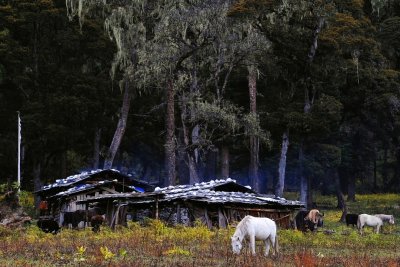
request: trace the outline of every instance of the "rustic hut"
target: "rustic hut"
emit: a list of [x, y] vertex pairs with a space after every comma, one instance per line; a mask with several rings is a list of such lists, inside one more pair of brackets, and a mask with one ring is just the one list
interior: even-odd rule
[[48, 212], [41, 213], [42, 217], [52, 217], [60, 224], [62, 224], [64, 217], [64, 213], [80, 210], [88, 211], [91, 207], [83, 203], [78, 203], [78, 202], [86, 199], [100, 196], [106, 194], [130, 193], [135, 192], [139, 193], [147, 191], [152, 191], [154, 187], [142, 181], [133, 178], [128, 175], [123, 174], [116, 170], [110, 169], [105, 170], [94, 170], [89, 172], [85, 172], [62, 179], [56, 181], [55, 183], [43, 186], [41, 190], [35, 192], [42, 200], [39, 208], [45, 207]]
[[[268, 217], [274, 219], [281, 228], [289, 228], [293, 219], [294, 211], [304, 207], [304, 204], [298, 201], [292, 201], [272, 196], [257, 194], [249, 187], [238, 184], [235, 180], [229, 178], [225, 180], [213, 180], [208, 182], [198, 183], [191, 185], [185, 185], [171, 186], [163, 188], [157, 188], [151, 193], [140, 193], [107, 194], [100, 196], [89, 198], [78, 203], [85, 203], [96, 202], [113, 209], [108, 212], [112, 218], [111, 222], [118, 224], [116, 221], [122, 224], [126, 224], [126, 215], [129, 215], [131, 219], [139, 221], [145, 217], [158, 218], [168, 223], [173, 224], [193, 225], [197, 220], [211, 228], [215, 226], [225, 228], [229, 224], [234, 224], [245, 216], [248, 215]], [[119, 212], [123, 206], [124, 213]]]
[[126, 226], [128, 217], [134, 220], [140, 220], [145, 217], [154, 218], [159, 218], [159, 209], [158, 207], [159, 199], [163, 197], [163, 194], [158, 192], [146, 192], [142, 193], [134, 192], [129, 193], [104, 194], [77, 201], [78, 204], [82, 204], [88, 206], [95, 203], [97, 207], [104, 210], [106, 215], [106, 220], [109, 226], [113, 228], [117, 225], [121, 225]]
[[[155, 191], [166, 195], [160, 201], [160, 208], [166, 210], [170, 210], [171, 215], [167, 215], [167, 221], [174, 223], [192, 224], [197, 220], [202, 222], [210, 228], [214, 226], [224, 228], [229, 224], [235, 224], [247, 215], [251, 215], [259, 217], [268, 217], [275, 220], [280, 227], [289, 228], [292, 220], [294, 211], [304, 206], [300, 201], [292, 201], [272, 196], [262, 195], [252, 191], [250, 187], [238, 184], [235, 180], [229, 178], [225, 180], [213, 180], [209, 182], [198, 183], [191, 186], [180, 186], [161, 188], [156, 188]], [[162, 217], [165, 214], [160, 213]]]

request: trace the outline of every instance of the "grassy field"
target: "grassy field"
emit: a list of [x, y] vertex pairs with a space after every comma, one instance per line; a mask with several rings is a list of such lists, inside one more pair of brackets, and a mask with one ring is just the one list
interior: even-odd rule
[[[233, 255], [231, 251], [230, 237], [235, 229], [227, 229], [211, 231], [202, 226], [192, 227], [168, 227], [158, 221], [150, 221], [145, 228], [135, 223], [130, 223], [128, 228], [122, 228], [112, 231], [103, 227], [100, 233], [96, 234], [89, 229], [77, 231], [65, 230], [56, 235], [43, 233], [37, 227], [33, 225], [25, 229], [15, 230], [0, 228], [0, 266], [189, 266], [325, 266], [400, 266], [400, 250], [397, 246], [400, 242], [400, 228], [397, 224], [384, 227], [384, 233], [377, 235], [367, 228], [365, 236], [360, 236], [356, 230], [338, 222], [341, 212], [335, 209], [336, 199], [332, 197], [316, 196], [316, 200], [325, 214], [325, 229], [333, 230], [334, 234], [326, 234], [322, 232], [304, 234], [298, 231], [290, 230], [279, 230], [280, 255], [275, 258], [262, 256], [262, 244], [257, 244], [258, 255], [254, 257], [249, 255], [249, 251], [246, 245], [240, 256]], [[390, 194], [383, 195], [357, 195], [357, 202], [348, 203], [349, 212], [360, 213], [381, 213], [394, 214], [396, 221], [400, 219], [400, 195]]]

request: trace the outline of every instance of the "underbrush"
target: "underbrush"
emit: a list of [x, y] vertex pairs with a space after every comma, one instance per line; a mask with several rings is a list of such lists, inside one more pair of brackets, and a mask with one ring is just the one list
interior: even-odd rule
[[[400, 241], [399, 229], [398, 225], [390, 226], [385, 225], [383, 234], [374, 234], [370, 229], [366, 229], [365, 235], [360, 236], [354, 228], [338, 223], [341, 213], [334, 209], [325, 209], [325, 226], [317, 233], [303, 233], [298, 231], [280, 229], [278, 234], [279, 240], [280, 254], [276, 257], [263, 257], [263, 243], [257, 243], [257, 256], [252, 257], [246, 244], [239, 256], [231, 253], [230, 236], [235, 232], [233, 228], [209, 231], [206, 227], [199, 224], [194, 227], [170, 227], [157, 220], [148, 220], [144, 227], [136, 223], [130, 222], [127, 227], [122, 227], [113, 231], [107, 227], [102, 227], [100, 233], [93, 233], [89, 228], [77, 231], [64, 229], [57, 235], [48, 234], [41, 231], [34, 225], [22, 229], [12, 230], [0, 227], [0, 266], [227, 266], [231, 267], [238, 266], [400, 266], [400, 252], [397, 245]], [[392, 210], [397, 200], [393, 201], [394, 196], [379, 197], [375, 202], [360, 195], [355, 205], [365, 209], [374, 208], [373, 203], [380, 205], [388, 201], [387, 210]], [[328, 235], [322, 230], [331, 230]]]

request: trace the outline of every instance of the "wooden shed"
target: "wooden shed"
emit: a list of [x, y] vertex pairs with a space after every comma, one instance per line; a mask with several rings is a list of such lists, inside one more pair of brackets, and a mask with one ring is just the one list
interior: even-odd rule
[[[197, 221], [202, 222], [210, 228], [215, 227], [225, 228], [229, 224], [235, 224], [247, 215], [251, 215], [261, 217], [268, 217], [275, 220], [281, 228], [290, 228], [293, 220], [294, 211], [304, 207], [304, 203], [255, 193], [250, 187], [238, 184], [235, 180], [229, 178], [225, 180], [213, 180], [208, 182], [198, 183], [191, 185], [182, 185], [157, 188], [151, 193], [138, 193], [106, 194], [89, 198], [78, 203], [85, 203], [96, 202], [103, 206], [112, 207], [112, 221], [111, 225], [120, 224], [126, 224], [127, 215], [131, 220], [141, 221], [144, 217], [157, 218], [173, 225], [177, 224], [192, 225]], [[123, 216], [120, 211], [123, 206]]]
[[[51, 217], [61, 225], [64, 220], [64, 214], [67, 212], [73, 212], [79, 210], [87, 211], [91, 207], [85, 203], [78, 203], [88, 198], [97, 197], [108, 194], [131, 193], [133, 192], [140, 193], [147, 191], [153, 191], [154, 187], [142, 181], [140, 181], [113, 169], [108, 169], [106, 170], [96, 170], [85, 172], [62, 179], [56, 180], [55, 183], [43, 186], [41, 190], [35, 192], [41, 199], [41, 200], [46, 202], [47, 211], [44, 217]], [[91, 203], [94, 205], [97, 203]]]

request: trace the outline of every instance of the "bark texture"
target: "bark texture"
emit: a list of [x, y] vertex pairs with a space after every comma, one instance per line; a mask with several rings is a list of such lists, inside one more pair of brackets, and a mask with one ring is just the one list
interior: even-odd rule
[[120, 116], [115, 133], [114, 134], [113, 139], [107, 153], [104, 163], [104, 169], [108, 169], [112, 168], [113, 161], [121, 143], [123, 137], [126, 130], [127, 122], [130, 106], [132, 94], [132, 91], [129, 85], [129, 82], [126, 81], [124, 90], [122, 107], [121, 109]]
[[176, 174], [175, 167], [176, 162], [175, 147], [175, 104], [174, 100], [175, 96], [175, 91], [173, 86], [172, 81], [169, 81], [167, 85], [168, 86], [167, 90], [166, 103], [167, 104], [166, 111], [166, 130], [165, 153], [165, 169], [166, 177], [165, 175], [164, 185], [167, 186], [171, 185], [175, 185], [175, 178]]
[[[307, 180], [304, 174], [304, 166], [303, 168], [304, 160], [303, 143], [303, 139], [300, 143], [299, 149], [299, 153], [298, 160], [299, 158], [298, 174], [300, 177], [300, 201], [307, 204], [307, 199], [308, 191]], [[308, 208], [307, 205], [306, 208]]]
[[[250, 138], [250, 153], [249, 176], [249, 182], [253, 189], [257, 192], [259, 191], [259, 176], [258, 172], [259, 162], [259, 137], [252, 135]], [[248, 82], [250, 102], [250, 113], [256, 115], [257, 113], [256, 101], [257, 91], [256, 83], [257, 75], [257, 71], [255, 66], [248, 66]]]
[[223, 145], [221, 149], [221, 175], [223, 179], [229, 178], [230, 174], [229, 163], [230, 154], [229, 156], [229, 149], [227, 146]]
[[101, 132], [101, 128], [96, 128], [95, 133], [93, 145], [93, 167], [94, 169], [98, 169], [99, 167], [99, 162], [100, 148]]
[[[33, 174], [33, 179], [34, 191], [38, 191], [42, 188], [43, 184], [40, 178], [41, 176], [41, 164], [38, 162], [37, 161], [34, 165]], [[40, 202], [40, 197], [37, 196], [37, 194], [34, 194], [34, 197], [35, 207], [38, 207]]]
[[[300, 141], [299, 162], [300, 167], [299, 169], [300, 173], [299, 172], [300, 178], [300, 200], [306, 202], [311, 198], [307, 195], [311, 192], [308, 191], [310, 187], [308, 185], [308, 180], [303, 173], [304, 157], [303, 153], [304, 139]], [[325, 23], [325, 18], [320, 17], [313, 33], [312, 43], [308, 54], [307, 61], [308, 67], [307, 71], [309, 72], [311, 64], [314, 60], [318, 46], [318, 41], [319, 35]], [[305, 94], [305, 98], [304, 113], [306, 114], [310, 112], [314, 101], [315, 93], [312, 87], [311, 82], [311, 78], [308, 72], [306, 74]]]
[[289, 143], [289, 135], [287, 129], [283, 134], [282, 139], [282, 143], [281, 154], [279, 163], [279, 167], [278, 171], [279, 175], [278, 181], [276, 187], [275, 195], [281, 197], [283, 196], [284, 187], [285, 183], [285, 174], [286, 166], [287, 154]]

